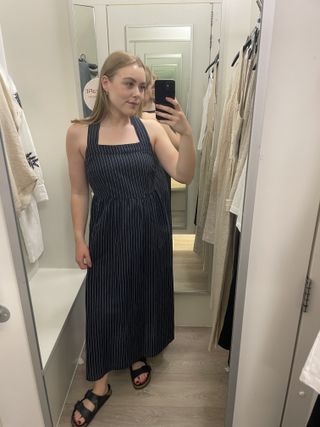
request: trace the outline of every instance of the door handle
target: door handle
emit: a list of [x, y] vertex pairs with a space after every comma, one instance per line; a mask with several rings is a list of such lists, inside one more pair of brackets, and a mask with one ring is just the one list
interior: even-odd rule
[[10, 311], [5, 307], [1, 305], [0, 306], [0, 323], [3, 323], [9, 320], [10, 316]]

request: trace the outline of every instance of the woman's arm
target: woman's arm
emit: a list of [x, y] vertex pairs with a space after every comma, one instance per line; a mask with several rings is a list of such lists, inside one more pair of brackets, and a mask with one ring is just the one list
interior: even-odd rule
[[[192, 136], [192, 130], [180, 106], [177, 101], [170, 98], [166, 99], [173, 104], [174, 108], [162, 106], [156, 106], [165, 112], [158, 111], [157, 114], [165, 119], [158, 122], [153, 120], [149, 120], [145, 123], [149, 133], [151, 141], [153, 144], [155, 152], [161, 164], [170, 176], [179, 182], [189, 184], [192, 180], [194, 174], [195, 164], [195, 153]], [[168, 136], [160, 123], [172, 127], [172, 129], [180, 134], [179, 153], [173, 146]]]
[[88, 248], [85, 239], [85, 232], [88, 215], [89, 199], [89, 190], [85, 171], [84, 158], [81, 152], [81, 144], [83, 143], [86, 128], [81, 125], [75, 124], [70, 126], [67, 133], [66, 142], [69, 170], [69, 174], [71, 186], [71, 209], [76, 249], [76, 260], [80, 268], [84, 269], [91, 266], [91, 260]]
[[[180, 139], [180, 134], [172, 130], [171, 127], [166, 124], [163, 123], [162, 125], [168, 136], [171, 142], [176, 149], [178, 151], [179, 151]], [[151, 119], [152, 119], [156, 120], [156, 114], [154, 113], [142, 112], [141, 117], [141, 118], [146, 120]]]
[[163, 124], [163, 127], [167, 134], [171, 142], [176, 149], [178, 152], [179, 150], [180, 141], [181, 137], [179, 133], [173, 131], [169, 125]]

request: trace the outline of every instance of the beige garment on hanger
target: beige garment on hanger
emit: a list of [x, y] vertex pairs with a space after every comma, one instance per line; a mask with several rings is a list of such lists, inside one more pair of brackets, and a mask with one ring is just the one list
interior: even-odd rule
[[212, 71], [211, 83], [211, 92], [207, 108], [207, 125], [202, 145], [199, 182], [197, 213], [197, 222], [195, 236], [194, 250], [198, 255], [202, 257], [205, 271], [209, 262], [208, 256], [212, 255], [212, 250], [208, 249], [208, 244], [202, 240], [205, 220], [208, 207], [212, 172], [216, 150], [214, 148], [214, 131], [216, 107], [217, 104], [216, 89], [218, 69], [218, 65], [216, 63]]
[[[235, 260], [234, 259], [234, 243], [236, 224], [236, 218], [230, 218], [230, 210], [233, 198], [237, 188], [246, 160], [248, 154], [251, 132], [253, 112], [253, 105], [255, 84], [255, 72], [252, 72], [249, 78], [250, 89], [247, 98], [248, 102], [241, 123], [238, 120], [238, 124], [241, 129], [241, 135], [239, 134], [240, 142], [238, 158], [232, 157], [232, 174], [231, 189], [229, 195], [226, 199], [225, 204], [226, 215], [223, 212], [222, 216], [228, 216], [229, 220], [228, 225], [230, 230], [224, 229], [225, 236], [229, 233], [227, 244], [225, 248], [225, 252], [223, 255], [223, 242], [218, 243], [216, 256], [218, 260], [225, 256], [225, 271], [221, 272], [222, 276], [220, 303], [220, 307], [218, 307], [217, 318], [216, 324], [213, 324], [210, 341], [210, 346], [218, 341], [223, 325], [228, 303], [233, 272]], [[222, 221], [218, 226], [219, 232], [222, 228]], [[213, 286], [216, 286], [214, 275], [213, 277]]]
[[11, 95], [8, 91], [5, 82], [0, 74], [0, 128], [6, 155], [9, 175], [16, 213], [19, 213], [29, 205], [31, 201], [33, 192], [38, 178], [37, 176], [29, 165], [19, 138], [18, 129], [18, 123], [15, 122], [15, 110], [13, 106]]
[[217, 213], [217, 207], [221, 198], [219, 191], [219, 187], [221, 186], [221, 177], [223, 176], [222, 172], [226, 170], [225, 165], [228, 159], [229, 155], [228, 149], [231, 136], [233, 117], [235, 115], [238, 108], [238, 101], [237, 99], [242, 70], [242, 55], [237, 63], [236, 62], [233, 78], [223, 110], [219, 132], [218, 140], [216, 150], [216, 154], [214, 161], [210, 185], [210, 191], [208, 205], [203, 233], [203, 240], [211, 244], [215, 244], [215, 232]]
[[246, 160], [240, 177], [237, 188], [235, 192], [234, 197], [231, 204], [230, 211], [233, 214], [237, 217], [236, 224], [236, 226], [241, 233], [242, 227], [242, 220], [244, 203], [245, 191], [246, 178], [247, 166], [247, 158]]
[[226, 201], [226, 209], [230, 210], [232, 202], [234, 198], [243, 169], [245, 166], [248, 154], [250, 144], [252, 123], [253, 115], [253, 109], [255, 89], [256, 79], [256, 73], [254, 70], [249, 77], [248, 91], [247, 96], [247, 100], [242, 120], [242, 129], [241, 142], [240, 147], [238, 147], [239, 154], [237, 163], [235, 167], [231, 190], [230, 191], [229, 196]]
[[235, 147], [239, 147], [243, 124], [242, 115], [245, 110], [244, 105], [251, 73], [252, 65], [247, 53], [243, 55], [242, 50], [231, 87], [230, 94], [224, 108], [212, 180], [209, 205], [205, 226], [204, 239], [212, 241], [214, 245], [213, 264], [212, 268], [211, 307], [213, 311], [213, 325], [209, 347], [211, 349], [213, 344], [218, 338], [222, 326], [227, 305], [232, 277], [234, 254], [234, 246], [235, 224], [234, 218], [226, 208], [226, 201], [230, 194], [238, 160], [238, 151]]

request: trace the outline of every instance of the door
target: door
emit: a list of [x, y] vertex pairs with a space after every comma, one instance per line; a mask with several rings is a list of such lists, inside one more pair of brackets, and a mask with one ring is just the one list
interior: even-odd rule
[[[0, 393], [0, 427], [27, 426], [41, 427], [51, 425], [42, 374], [40, 360], [31, 313], [31, 306], [27, 289], [18, 238], [8, 179], [0, 136], [0, 234], [1, 238], [0, 251], [0, 269], [1, 273], [0, 284], [0, 373], [1, 382]], [[26, 320], [29, 312], [28, 323]], [[17, 286], [19, 281], [21, 287]], [[20, 272], [18, 269], [20, 263]]]
[[[138, 55], [152, 70], [158, 78], [173, 78], [176, 82], [176, 96], [188, 118], [191, 124], [196, 145], [200, 129], [203, 96], [206, 89], [207, 79], [205, 72], [210, 60], [211, 50], [215, 53], [219, 46], [210, 46], [211, 34], [214, 33], [213, 40], [218, 40], [220, 36], [221, 5], [207, 3], [199, 4], [179, 4], [107, 5], [107, 20], [109, 51], [126, 50]], [[198, 184], [196, 176], [191, 185], [187, 187], [186, 195], [181, 202], [186, 204], [186, 208], [180, 206], [181, 191], [177, 194], [177, 198], [172, 200], [173, 218], [174, 229], [180, 228], [189, 233], [194, 233], [194, 219]], [[175, 207], [177, 203], [177, 212], [184, 209], [186, 213], [186, 217], [175, 225]], [[194, 49], [193, 46], [202, 46], [202, 49]]]
[[299, 379], [302, 369], [310, 351], [314, 341], [320, 329], [320, 237], [319, 216], [318, 219], [314, 241], [313, 252], [312, 250], [308, 276], [311, 281], [311, 287], [309, 299], [304, 299], [308, 306], [302, 312], [300, 325], [290, 381], [284, 413], [281, 427], [305, 427], [316, 397], [316, 393], [310, 388], [302, 383]]

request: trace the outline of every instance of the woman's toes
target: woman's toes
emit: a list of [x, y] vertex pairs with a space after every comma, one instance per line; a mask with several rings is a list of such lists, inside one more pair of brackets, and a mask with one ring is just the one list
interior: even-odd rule
[[139, 378], [140, 384], [144, 383], [144, 382], [146, 379], [146, 374], [143, 374], [139, 376]]
[[76, 411], [74, 417], [74, 419], [77, 425], [78, 424], [80, 427], [83, 424], [84, 420], [81, 415], [78, 411]]

